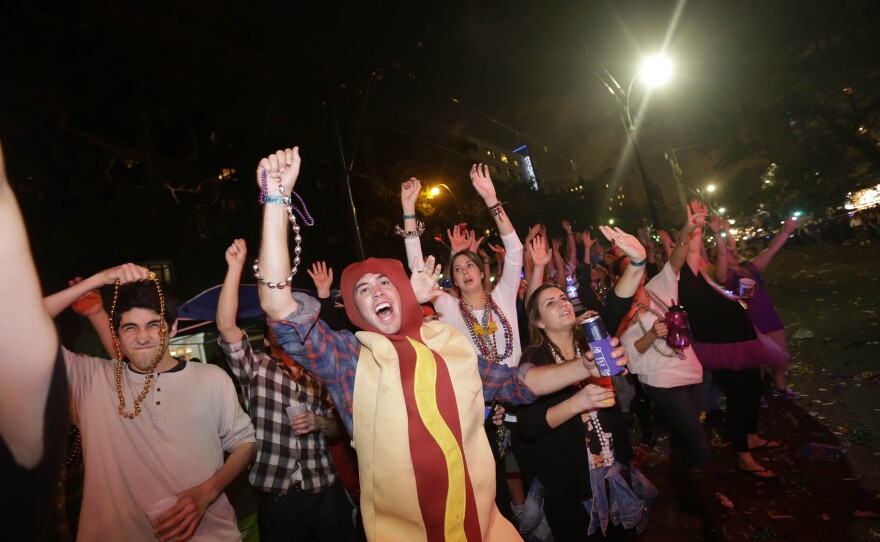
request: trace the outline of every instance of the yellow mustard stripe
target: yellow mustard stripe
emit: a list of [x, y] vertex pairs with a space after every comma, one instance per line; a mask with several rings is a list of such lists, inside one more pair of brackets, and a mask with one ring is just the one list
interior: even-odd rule
[[414, 392], [417, 406], [423, 423], [440, 447], [445, 457], [449, 482], [449, 488], [446, 501], [444, 530], [446, 541], [467, 541], [464, 525], [466, 506], [466, 490], [464, 464], [462, 452], [454, 435], [440, 413], [436, 395], [437, 367], [431, 351], [424, 344], [408, 339], [416, 352], [416, 363], [414, 381]]

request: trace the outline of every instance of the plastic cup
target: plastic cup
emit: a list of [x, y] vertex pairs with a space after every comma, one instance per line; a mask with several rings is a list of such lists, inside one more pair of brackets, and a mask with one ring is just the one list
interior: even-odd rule
[[739, 281], [739, 293], [740, 297], [744, 299], [748, 299], [754, 297], [755, 289], [756, 285], [755, 280], [748, 278], [741, 278]]
[[162, 515], [176, 504], [178, 500], [178, 496], [170, 496], [156, 502], [151, 506], [145, 511], [154, 530], [157, 524], [157, 521]]
[[286, 407], [286, 412], [291, 423], [297, 416], [306, 412], [307, 410], [307, 406], [305, 403], [293, 402], [290, 406]]

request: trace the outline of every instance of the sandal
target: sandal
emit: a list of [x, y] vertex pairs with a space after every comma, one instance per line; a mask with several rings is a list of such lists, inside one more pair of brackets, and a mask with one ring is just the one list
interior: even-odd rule
[[759, 467], [755, 469], [747, 469], [737, 466], [737, 470], [742, 473], [747, 474], [752, 477], [764, 480], [769, 479], [773, 479], [778, 477], [778, 475], [764, 467]]
[[753, 451], [765, 449], [774, 449], [779, 448], [783, 445], [780, 442], [766, 439], [763, 443], [757, 446], [751, 447], [750, 446], [749, 451]]

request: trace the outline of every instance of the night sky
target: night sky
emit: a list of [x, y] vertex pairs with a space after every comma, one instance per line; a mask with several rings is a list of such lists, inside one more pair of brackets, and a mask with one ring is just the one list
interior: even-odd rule
[[[352, 259], [349, 232], [334, 118], [338, 120], [347, 161], [354, 155], [353, 182], [359, 213], [397, 213], [397, 201], [386, 204], [409, 173], [451, 183], [463, 198], [471, 197], [461, 156], [455, 152], [465, 133], [511, 148], [524, 143], [577, 165], [577, 170], [536, 162], [551, 186], [616, 173], [635, 180], [632, 161], [620, 162], [627, 140], [613, 98], [589, 69], [587, 50], [626, 87], [644, 56], [663, 49], [676, 61], [675, 79], [649, 96], [636, 82], [631, 102], [645, 116], [640, 136], [650, 175], [673, 200], [673, 181], [662, 150], [693, 146], [679, 154], [686, 182], [695, 187], [711, 181], [723, 187], [750, 161], [765, 167], [772, 155], [764, 147], [725, 164], [718, 147], [747, 123], [756, 99], [781, 118], [772, 121], [787, 130], [792, 109], [760, 94], [765, 87], [788, 99], [806, 86], [766, 80], [768, 66], [786, 66], [831, 29], [844, 34], [853, 23], [870, 30], [875, 12], [870, 2], [651, 1], [469, 2], [283, 2], [186, 1], [118, 2], [89, 0], [53, 7], [21, 1], [4, 2], [0, 14], [4, 29], [0, 38], [0, 129], [12, 181], [21, 201], [41, 271], [57, 282], [62, 275], [81, 274], [126, 259], [184, 259], [187, 266], [205, 265], [208, 278], [220, 277], [217, 256], [234, 236], [243, 235], [256, 247], [258, 219], [251, 176], [256, 160], [279, 147], [301, 144], [305, 160], [303, 192], [317, 218], [338, 227], [314, 233], [332, 249], [311, 253], [341, 264]], [[877, 48], [862, 47], [849, 71], [877, 81]], [[840, 83], [814, 75], [809, 82], [817, 93], [839, 91]], [[222, 168], [237, 169], [229, 183], [215, 181]], [[181, 281], [196, 289], [206, 278], [194, 275]]]

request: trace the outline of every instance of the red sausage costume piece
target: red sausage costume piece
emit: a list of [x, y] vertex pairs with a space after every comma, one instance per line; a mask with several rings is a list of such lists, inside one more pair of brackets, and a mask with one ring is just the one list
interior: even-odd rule
[[[361, 331], [355, 334], [363, 346], [359, 355], [353, 395], [353, 441], [359, 457], [362, 514], [366, 533], [369, 540], [430, 541], [506, 541], [520, 539], [516, 529], [501, 516], [495, 505], [494, 460], [483, 429], [483, 394], [476, 356], [466, 337], [449, 325], [438, 322], [423, 324], [422, 313], [402, 264], [395, 260], [371, 258], [347, 267], [341, 278], [341, 290], [348, 317]], [[384, 335], [364, 321], [354, 303], [354, 288], [358, 280], [367, 273], [384, 274], [398, 290], [401, 301], [401, 328], [397, 335]]]

